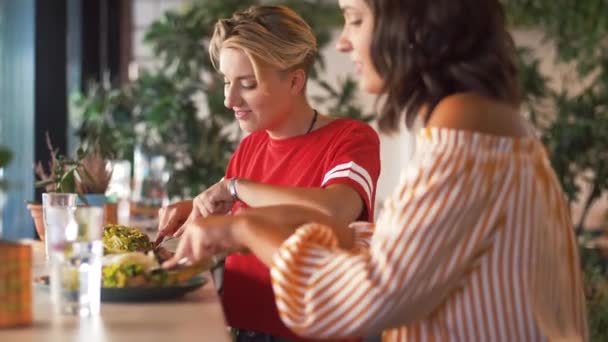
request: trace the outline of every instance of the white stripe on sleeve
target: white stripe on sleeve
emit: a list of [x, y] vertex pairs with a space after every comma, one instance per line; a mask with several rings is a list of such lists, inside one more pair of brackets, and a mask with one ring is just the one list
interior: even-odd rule
[[371, 201], [374, 189], [373, 188], [373, 183], [369, 174], [365, 169], [357, 164], [353, 161], [338, 165], [326, 173], [326, 174], [322, 183], [323, 187], [329, 180], [337, 178], [348, 178], [356, 182], [364, 189], [367, 196], [367, 203], [371, 203]]

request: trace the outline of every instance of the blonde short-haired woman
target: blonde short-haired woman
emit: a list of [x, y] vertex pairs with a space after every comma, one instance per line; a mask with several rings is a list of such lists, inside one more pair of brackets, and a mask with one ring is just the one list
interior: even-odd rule
[[[161, 221], [158, 241], [168, 234], [180, 235], [183, 229], [196, 219], [214, 214], [234, 213], [242, 208], [271, 206], [280, 204], [297, 205], [300, 209], [287, 215], [274, 213], [272, 218], [286, 225], [299, 224], [329, 216], [334, 223], [345, 227], [342, 231], [346, 236], [354, 230], [362, 237], [370, 237], [370, 225], [359, 224], [347, 229], [346, 224], [356, 220], [372, 222], [376, 184], [380, 169], [378, 136], [369, 125], [352, 119], [334, 118], [320, 113], [311, 107], [306, 97], [306, 84], [317, 53], [316, 39], [309, 25], [293, 11], [283, 6], [256, 6], [236, 13], [230, 18], [219, 20], [210, 43], [210, 58], [225, 80], [225, 105], [232, 110], [241, 128], [250, 134], [242, 141], [232, 157], [226, 171], [225, 178], [191, 201], [178, 203], [161, 210]], [[279, 319], [267, 267], [253, 255], [233, 254], [226, 259], [222, 295], [224, 310], [229, 325], [236, 329], [240, 340], [266, 338], [270, 341], [286, 338], [300, 340]]]

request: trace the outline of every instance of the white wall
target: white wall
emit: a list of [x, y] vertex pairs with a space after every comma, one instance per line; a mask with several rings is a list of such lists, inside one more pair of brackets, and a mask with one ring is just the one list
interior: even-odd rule
[[132, 10], [133, 21], [132, 33], [133, 69], [137, 66], [144, 67], [154, 66], [157, 61], [149, 47], [143, 44], [143, 40], [145, 32], [152, 23], [161, 17], [163, 13], [171, 9], [176, 9], [190, 2], [190, 0], [132, 0], [133, 12]]

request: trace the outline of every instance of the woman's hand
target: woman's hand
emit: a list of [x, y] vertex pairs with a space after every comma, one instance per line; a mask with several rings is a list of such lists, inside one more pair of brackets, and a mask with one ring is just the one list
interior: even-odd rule
[[237, 229], [243, 224], [241, 217], [235, 216], [210, 216], [205, 218], [199, 217], [186, 225], [175, 254], [171, 259], [163, 263], [163, 267], [170, 268], [174, 266], [181, 260], [185, 258], [193, 264], [221, 253], [231, 253], [244, 250], [245, 248], [238, 237]]
[[194, 219], [198, 217], [206, 217], [212, 215], [219, 215], [228, 213], [235, 201], [229, 190], [229, 179], [222, 179], [199, 195], [194, 200], [193, 215], [196, 211], [197, 216], [191, 218]]
[[181, 201], [162, 208], [159, 211], [159, 231], [155, 240], [156, 245], [160, 244], [165, 237], [174, 235], [175, 233], [186, 221], [193, 209], [192, 201]]
[[221, 180], [190, 201], [179, 202], [161, 209], [159, 213], [160, 218], [159, 231], [155, 243], [158, 244], [163, 240], [165, 236], [181, 236], [187, 225], [191, 223], [198, 218], [218, 214], [226, 214], [232, 208], [234, 201], [228, 189], [228, 184], [229, 180]]
[[256, 255], [261, 261], [270, 267], [274, 255], [283, 242], [293, 233], [295, 227], [288, 227], [258, 213], [249, 212], [245, 214], [230, 216], [211, 216], [204, 218], [199, 218], [186, 225], [185, 231], [180, 240], [176, 253], [173, 258], [164, 263], [163, 267], [169, 268], [174, 266], [185, 257], [192, 264], [218, 254], [230, 254], [236, 252], [250, 252]]

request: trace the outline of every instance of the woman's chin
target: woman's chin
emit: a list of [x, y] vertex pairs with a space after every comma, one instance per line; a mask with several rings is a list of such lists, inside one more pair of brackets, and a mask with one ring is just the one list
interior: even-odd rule
[[246, 133], [252, 133], [252, 132], [260, 130], [260, 128], [255, 124], [247, 120], [238, 120], [239, 126], [243, 132], [244, 131]]
[[375, 77], [371, 79], [367, 77], [364, 77], [360, 76], [359, 80], [358, 78], [359, 89], [367, 93], [374, 94], [381, 94], [383, 89], [383, 84], [381, 80], [375, 78]]

